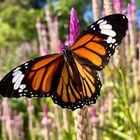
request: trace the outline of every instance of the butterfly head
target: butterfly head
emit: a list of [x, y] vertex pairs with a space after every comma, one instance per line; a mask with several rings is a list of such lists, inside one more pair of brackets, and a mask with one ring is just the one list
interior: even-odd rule
[[70, 47], [66, 46], [65, 47], [64, 46], [62, 50], [64, 55], [66, 56], [70, 56], [71, 54], [70, 50], [69, 52], [69, 48]]

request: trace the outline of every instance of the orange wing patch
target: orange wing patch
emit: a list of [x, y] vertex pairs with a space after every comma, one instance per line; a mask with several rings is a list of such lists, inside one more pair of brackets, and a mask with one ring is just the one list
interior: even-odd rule
[[76, 42], [74, 44], [71, 48], [71, 50], [77, 49], [77, 47], [79, 47], [84, 44], [86, 43], [93, 38], [94, 35], [92, 34], [87, 34], [83, 36]]
[[51, 87], [53, 77], [57, 70], [59, 65], [61, 64], [60, 61], [61, 63], [61, 59], [57, 59], [59, 60], [55, 61], [55, 63], [50, 64], [50, 65], [47, 69], [46, 74], [44, 78], [42, 86], [42, 90], [45, 92], [49, 92]]
[[61, 54], [56, 54], [58, 55], [53, 55], [49, 57], [43, 59], [36, 63], [35, 64], [32, 68], [32, 70], [36, 70], [43, 67], [52, 61], [57, 59], [57, 58], [61, 56]]
[[68, 98], [67, 94], [66, 85], [64, 83], [63, 85], [62, 98], [62, 99], [64, 102], [68, 102]]
[[74, 51], [73, 52], [77, 55], [82, 58], [84, 58], [88, 60], [95, 65], [98, 66], [102, 65], [102, 61], [101, 57], [94, 53], [89, 50], [88, 50], [85, 48], [79, 48], [81, 49], [77, 49]]
[[57, 92], [58, 96], [61, 96], [62, 93], [61, 93], [63, 86], [62, 88], [63, 84], [63, 80], [62, 77], [60, 77], [59, 84], [57, 88]]
[[[74, 44], [70, 49], [72, 53], [76, 56], [78, 56], [75, 58], [79, 59], [80, 62], [81, 60], [81, 64], [83, 64], [88, 65], [86, 64], [94, 65], [95, 67], [95, 69], [101, 70], [108, 62], [110, 56], [106, 56], [108, 55], [108, 50], [106, 49], [106, 45], [105, 47], [103, 43], [105, 40], [103, 38], [98, 36], [98, 35], [88, 33], [86, 34], [85, 34], [74, 43]], [[83, 58], [83, 62], [82, 60]]]
[[70, 83], [71, 87], [70, 85], [71, 89], [71, 92], [72, 90], [74, 94], [77, 99], [80, 99], [81, 98], [80, 95], [74, 87], [74, 85], [73, 85], [71, 80], [70, 79]]
[[87, 67], [81, 67], [83, 66], [79, 64], [77, 60], [75, 60], [75, 62], [79, 71], [79, 72], [81, 76], [80, 78], [81, 78], [83, 90], [83, 96], [86, 97], [90, 98], [95, 92], [95, 90], [96, 90], [94, 85], [95, 83], [95, 79], [93, 75], [92, 75], [90, 71], [87, 71], [89, 70], [85, 68]]
[[86, 44], [85, 47], [101, 55], [105, 55], [106, 54], [106, 50], [105, 50], [104, 46], [101, 45], [94, 42], [90, 42]]
[[59, 54], [55, 54], [57, 55], [50, 55], [39, 60], [33, 65], [30, 72], [28, 72], [27, 77], [28, 80], [31, 81], [31, 86], [33, 91], [38, 91], [40, 90], [44, 92], [44, 93], [48, 93], [50, 90], [52, 85], [52, 81], [54, 77], [56, 72], [57, 72], [59, 67], [62, 63], [63, 59], [63, 56]]
[[70, 102], [75, 103], [76, 100], [72, 93], [70, 86], [68, 86], [69, 95], [70, 101]]
[[33, 79], [32, 83], [32, 87], [34, 90], [38, 90], [40, 86], [42, 80], [45, 70], [45, 68], [44, 68], [40, 69], [40, 70], [36, 72], [36, 74]]
[[62, 100], [63, 102], [68, 103], [75, 103], [76, 101], [77, 100], [81, 98], [77, 90], [77, 88], [76, 90], [73, 81], [72, 83], [73, 79], [73, 74], [70, 72], [72, 72], [69, 68], [65, 62], [64, 64], [61, 72], [61, 76], [58, 83], [57, 90], [56, 89], [57, 96], [59, 96]]
[[91, 40], [98, 42], [102, 42], [104, 40], [100, 37], [96, 36]]
[[28, 79], [30, 79], [34, 76], [35, 72], [30, 72], [28, 75]]

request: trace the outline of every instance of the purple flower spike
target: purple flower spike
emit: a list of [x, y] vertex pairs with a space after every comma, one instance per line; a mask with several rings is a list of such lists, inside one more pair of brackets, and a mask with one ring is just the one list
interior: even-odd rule
[[43, 126], [47, 126], [47, 125], [51, 124], [52, 120], [48, 117], [48, 107], [46, 103], [43, 107], [44, 116], [43, 117], [41, 121], [41, 123]]
[[131, 5], [132, 13], [132, 20], [135, 21], [136, 19], [136, 14], [135, 16], [136, 10], [136, 0], [131, 0], [132, 6]]
[[100, 110], [102, 114], [103, 113], [104, 115], [105, 111], [105, 100], [103, 99], [102, 98]]
[[59, 53], [63, 53], [62, 52], [63, 45], [61, 40], [58, 41], [58, 45], [57, 49]]
[[47, 118], [48, 118], [48, 106], [45, 104], [43, 107], [44, 116]]
[[28, 110], [29, 112], [33, 112], [34, 111], [34, 107], [32, 101], [32, 99], [28, 99]]
[[132, 10], [134, 10], [135, 12], [136, 8], [136, 0], [131, 0], [132, 6]]
[[123, 3], [122, 5], [122, 0], [114, 0], [114, 8], [116, 12], [116, 13], [120, 13], [122, 11]]
[[76, 14], [76, 12], [74, 8], [72, 8], [70, 14], [70, 45], [72, 45], [77, 37], [80, 33], [80, 27], [78, 18]]
[[42, 30], [41, 34], [44, 36], [46, 36], [47, 32], [46, 31], [46, 25], [42, 24]]
[[99, 121], [97, 115], [97, 110], [94, 106], [91, 111], [92, 111], [91, 114], [91, 122], [94, 124], [98, 124]]
[[131, 19], [132, 11], [132, 4], [130, 2], [128, 5], [128, 18], [129, 22], [132, 22], [132, 17]]

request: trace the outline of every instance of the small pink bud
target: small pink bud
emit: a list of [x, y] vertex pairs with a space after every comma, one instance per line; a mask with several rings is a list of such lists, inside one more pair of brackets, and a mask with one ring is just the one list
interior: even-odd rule
[[111, 99], [112, 100], [114, 96], [113, 97], [113, 92], [111, 90], [109, 93], [109, 99]]
[[34, 107], [32, 103], [32, 100], [30, 99], [28, 99], [28, 110], [29, 112], [33, 112], [34, 111]]
[[102, 98], [101, 103], [100, 112], [103, 113], [105, 113], [105, 100], [103, 99]]
[[48, 108], [47, 104], [44, 104], [43, 109], [44, 115], [47, 119], [48, 115]]
[[98, 117], [97, 116], [97, 110], [94, 106], [91, 111], [92, 111], [91, 114], [91, 121], [93, 124], [97, 124], [99, 121]]
[[42, 25], [41, 29], [42, 27], [41, 34], [44, 36], [46, 36], [47, 32], [46, 31], [46, 25]]
[[68, 35], [67, 34], [65, 42], [65, 46], [70, 46], [70, 39]]
[[120, 13], [122, 10], [122, 4], [123, 6], [122, 1], [123, 0], [114, 0], [114, 8], [116, 12], [116, 13]]
[[41, 25], [40, 18], [37, 18], [36, 28], [39, 29], [37, 28], [41, 28]]

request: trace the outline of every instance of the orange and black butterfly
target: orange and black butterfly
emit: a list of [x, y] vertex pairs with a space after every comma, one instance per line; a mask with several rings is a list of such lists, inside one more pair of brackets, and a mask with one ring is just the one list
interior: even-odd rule
[[110, 58], [114, 53], [116, 48], [122, 41], [123, 37], [125, 37], [126, 31], [128, 27], [128, 21], [125, 15], [119, 14], [114, 14], [102, 18], [92, 24], [84, 30], [76, 40], [71, 47], [67, 47], [67, 46], [63, 48], [63, 53], [52, 54], [40, 57], [27, 62], [21, 65], [14, 69], [3, 78], [0, 83], [0, 95], [7, 97], [19, 97], [24, 96], [29, 97], [51, 97], [54, 103], [58, 104], [63, 108], [67, 108], [73, 110], [78, 108], [82, 108], [84, 105], [88, 105], [96, 103], [96, 100], [100, 94], [101, 84], [100, 80], [96, 71], [102, 70], [108, 63]]

